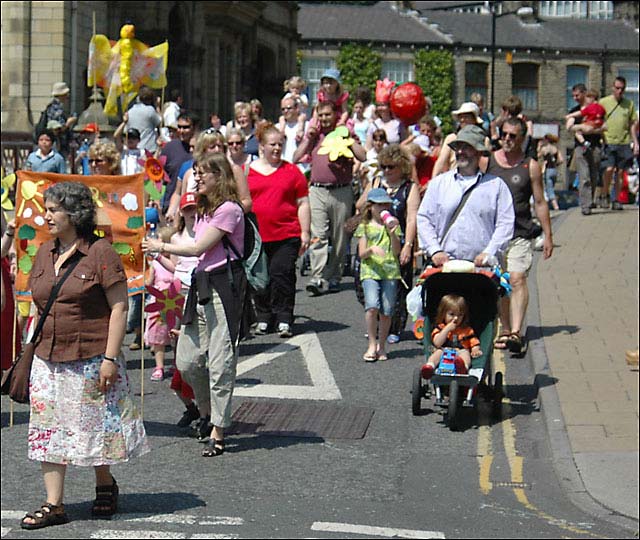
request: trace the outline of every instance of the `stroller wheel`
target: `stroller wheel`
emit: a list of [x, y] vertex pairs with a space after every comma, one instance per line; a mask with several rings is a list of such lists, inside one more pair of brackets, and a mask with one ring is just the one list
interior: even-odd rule
[[504, 395], [503, 382], [503, 374], [498, 371], [495, 375], [493, 388], [492, 407], [492, 414], [494, 418], [500, 418], [502, 411], [502, 399]]
[[421, 414], [421, 401], [423, 393], [422, 383], [421, 368], [419, 367], [414, 369], [413, 375], [412, 388], [412, 412], [414, 416]]
[[449, 389], [449, 400], [447, 412], [447, 420], [450, 430], [453, 431], [457, 430], [458, 426], [459, 401], [458, 397], [459, 391], [458, 381], [452, 380]]

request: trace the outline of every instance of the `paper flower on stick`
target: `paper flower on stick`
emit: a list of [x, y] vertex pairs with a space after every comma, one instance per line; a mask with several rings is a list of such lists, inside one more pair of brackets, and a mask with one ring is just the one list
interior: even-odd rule
[[12, 173], [2, 178], [1, 184], [1, 207], [6, 210], [13, 210], [14, 206], [9, 196], [10, 191], [12, 187], [16, 181], [16, 173]]
[[145, 307], [145, 312], [154, 313], [158, 311], [163, 322], [171, 329], [176, 327], [177, 321], [181, 319], [183, 307], [185, 299], [181, 292], [181, 284], [180, 280], [174, 280], [168, 288], [164, 290], [159, 290], [152, 286], [146, 286], [149, 293], [155, 298], [154, 302]]
[[164, 194], [165, 190], [165, 185], [170, 179], [164, 168], [167, 159], [166, 155], [155, 158], [150, 152], [146, 151], [146, 157], [138, 159], [138, 163], [144, 167], [145, 177], [144, 188], [152, 200], [160, 200]]
[[353, 138], [351, 138], [348, 129], [344, 126], [339, 126], [325, 137], [317, 154], [324, 155], [329, 154], [329, 161], [335, 161], [342, 156], [353, 159], [354, 155], [350, 147], [355, 142]]

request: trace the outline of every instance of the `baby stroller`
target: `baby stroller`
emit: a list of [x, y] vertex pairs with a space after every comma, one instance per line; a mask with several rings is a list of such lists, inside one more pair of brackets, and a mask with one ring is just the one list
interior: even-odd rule
[[500, 289], [500, 279], [493, 271], [486, 269], [476, 269], [466, 272], [448, 272], [440, 268], [429, 268], [423, 272], [422, 299], [424, 318], [424, 350], [427, 358], [432, 347], [431, 335], [440, 299], [447, 294], [455, 294], [465, 297], [469, 309], [470, 323], [480, 341], [482, 355], [477, 358], [472, 358], [471, 368], [467, 374], [456, 373], [454, 361], [448, 361], [444, 353], [439, 366], [429, 381], [423, 379], [420, 366], [414, 370], [412, 384], [412, 411], [415, 416], [421, 413], [421, 400], [435, 395], [435, 405], [446, 409], [445, 420], [452, 431], [459, 427], [461, 407], [476, 407], [479, 387], [482, 383], [483, 394], [488, 395], [491, 401], [493, 415], [500, 414], [503, 391], [503, 377], [501, 371], [495, 374], [492, 385], [490, 385], [492, 356], [498, 310], [498, 300]]

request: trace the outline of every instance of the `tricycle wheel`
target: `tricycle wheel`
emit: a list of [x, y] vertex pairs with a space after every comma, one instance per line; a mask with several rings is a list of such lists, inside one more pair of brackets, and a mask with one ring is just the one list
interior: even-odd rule
[[494, 418], [500, 418], [502, 410], [502, 399], [504, 395], [503, 384], [503, 374], [498, 371], [495, 375], [493, 388], [492, 411]]
[[421, 411], [421, 400], [423, 392], [422, 383], [421, 368], [419, 367], [414, 369], [413, 375], [412, 388], [412, 411], [413, 415], [419, 415]]
[[449, 389], [449, 400], [447, 414], [447, 420], [449, 427], [451, 431], [455, 431], [458, 426], [457, 418], [459, 409], [459, 402], [458, 398], [459, 390], [458, 383], [456, 380], [452, 380]]

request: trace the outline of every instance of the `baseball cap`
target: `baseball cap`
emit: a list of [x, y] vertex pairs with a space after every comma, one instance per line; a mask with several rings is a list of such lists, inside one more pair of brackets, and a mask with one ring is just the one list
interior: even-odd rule
[[129, 128], [131, 129], [127, 130], [126, 134], [128, 138], [136, 139], [140, 139], [140, 133], [138, 129], [134, 128]]
[[322, 79], [327, 78], [335, 79], [337, 82], [341, 84], [340, 73], [339, 69], [334, 69], [333, 68], [325, 70], [320, 79], [322, 82]]
[[367, 196], [367, 201], [380, 204], [389, 203], [389, 204], [393, 202], [387, 193], [385, 189], [381, 188], [375, 188], [370, 190]]
[[49, 120], [47, 124], [47, 125], [46, 129], [52, 131], [56, 129], [59, 129], [63, 127], [63, 124], [56, 120]]
[[182, 195], [182, 196], [180, 200], [180, 209], [182, 209], [186, 207], [196, 205], [197, 203], [195, 194], [191, 192], [187, 192]]
[[82, 128], [82, 132], [93, 133], [95, 133], [99, 131], [98, 125], [95, 123], [88, 123]]
[[455, 150], [460, 143], [466, 143], [473, 147], [476, 150], [480, 152], [488, 152], [488, 149], [485, 144], [486, 133], [479, 126], [473, 125], [466, 125], [457, 134], [456, 139], [449, 144], [450, 147]]
[[475, 103], [471, 102], [464, 102], [460, 107], [460, 108], [452, 112], [452, 116], [457, 120], [457, 116], [465, 113], [474, 114], [476, 119], [476, 123], [482, 124], [483, 122], [479, 115], [479, 108]]

